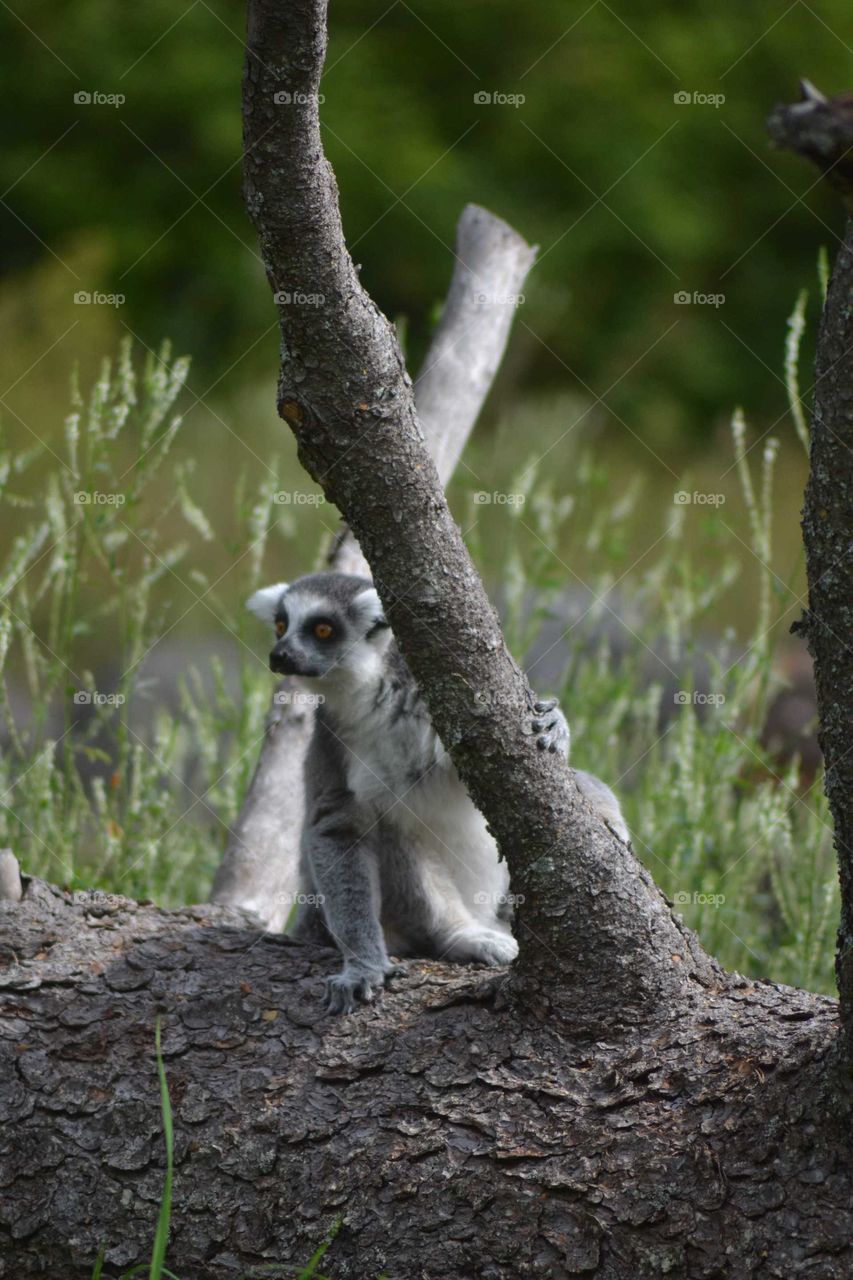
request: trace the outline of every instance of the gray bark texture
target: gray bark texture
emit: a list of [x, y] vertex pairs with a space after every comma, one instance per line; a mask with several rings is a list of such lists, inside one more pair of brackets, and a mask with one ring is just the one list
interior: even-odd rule
[[[825, 785], [833, 820], [839, 866], [842, 904], [836, 964], [842, 1026], [841, 1045], [848, 1072], [853, 1076], [853, 754], [850, 735], [853, 724], [853, 219], [848, 218], [842, 244], [833, 268], [817, 341], [809, 471], [802, 524], [806, 552], [809, 599], [807, 614], [795, 628], [805, 636], [814, 664], [820, 727], [819, 740], [825, 763]], [[815, 162], [841, 191], [849, 210], [853, 208], [853, 95], [845, 94], [827, 101], [807, 85], [803, 103], [775, 109], [769, 124], [774, 140]]]
[[[502, 220], [473, 204], [464, 209], [457, 226], [454, 271], [442, 315], [415, 386], [416, 410], [442, 484], [448, 483], [491, 386], [506, 346], [514, 311], [536, 251]], [[297, 869], [299, 840], [303, 818], [302, 768], [313, 725], [313, 712], [300, 703], [297, 707], [273, 697], [258, 763], [244, 803], [231, 831], [212, 889], [211, 901], [250, 911], [264, 927], [275, 931], [284, 928], [298, 887]], [[353, 535], [344, 528], [329, 557], [329, 568], [369, 576], [370, 570]], [[285, 680], [277, 691], [284, 694], [291, 686]]]
[[167, 1266], [182, 1280], [233, 1280], [250, 1275], [292, 1279], [340, 1219], [341, 1226], [318, 1271], [338, 1280], [487, 1280], [592, 1276], [605, 1280], [745, 1280], [749, 1277], [845, 1280], [853, 1274], [849, 1136], [822, 1082], [837, 1023], [834, 1001], [733, 976], [716, 991], [694, 987], [689, 1005], [663, 1006], [646, 1025], [592, 1045], [564, 1024], [500, 1000], [500, 980], [465, 966], [411, 962], [378, 1004], [344, 1020], [321, 1016], [323, 980], [335, 963], [333, 954], [253, 929], [235, 911], [208, 905], [167, 912], [107, 894], [66, 893], [31, 879], [21, 904], [0, 904], [0, 1276], [5, 1280], [90, 1280], [98, 1248], [106, 1245], [105, 1280], [148, 1258], [166, 1169], [153, 1038], [158, 1015], [175, 1122], [175, 1185]]

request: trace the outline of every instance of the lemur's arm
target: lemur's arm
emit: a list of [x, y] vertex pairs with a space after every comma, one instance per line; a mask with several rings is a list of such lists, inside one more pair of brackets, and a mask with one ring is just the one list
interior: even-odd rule
[[388, 957], [380, 921], [380, 890], [377, 854], [370, 833], [360, 831], [354, 799], [347, 788], [341, 750], [319, 713], [305, 763], [306, 805], [301, 852], [304, 879], [318, 899], [327, 930], [345, 961], [341, 972], [327, 981], [327, 1008], [334, 1013], [351, 1012], [358, 1002], [370, 1001], [394, 969]]

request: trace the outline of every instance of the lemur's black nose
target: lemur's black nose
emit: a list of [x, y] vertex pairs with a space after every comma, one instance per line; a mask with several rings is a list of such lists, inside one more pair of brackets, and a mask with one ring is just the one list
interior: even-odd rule
[[297, 674], [298, 668], [292, 659], [285, 652], [276, 648], [271, 651], [269, 658], [270, 669], [275, 673], [280, 674]]

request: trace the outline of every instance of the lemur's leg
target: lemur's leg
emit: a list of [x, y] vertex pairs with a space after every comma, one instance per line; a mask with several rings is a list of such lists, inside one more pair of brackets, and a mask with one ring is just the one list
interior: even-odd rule
[[[441, 960], [477, 962], [493, 965], [507, 964], [515, 958], [518, 948], [506, 925], [499, 918], [495, 889], [498, 879], [504, 888], [504, 877], [495, 875], [497, 856], [492, 842], [487, 849], [469, 847], [473, 857], [479, 854], [483, 862], [483, 875], [460, 874], [455, 864], [455, 856], [435, 847], [435, 838], [425, 831], [424, 839], [404, 848], [399, 845], [391, 848], [384, 841], [382, 849], [383, 919], [387, 934], [397, 942], [402, 939], [401, 950]], [[471, 894], [475, 896], [479, 885], [488, 910], [467, 902], [460, 880], [464, 880]]]
[[[429, 952], [439, 959], [476, 962], [492, 965], [510, 964], [520, 950], [507, 925], [512, 912], [508, 903], [506, 870], [498, 864], [496, 847], [479, 817], [473, 822], [461, 816], [455, 837], [448, 837], [460, 852], [451, 852], [436, 844], [425, 830], [425, 849], [395, 852], [393, 862], [393, 877], [389, 883], [393, 894], [394, 912], [411, 934], [419, 926], [421, 936], [412, 941], [416, 947], [424, 948], [424, 930]], [[532, 726], [540, 749], [569, 755], [569, 725], [555, 699], [534, 701]], [[388, 871], [383, 862], [383, 885]]]
[[518, 956], [518, 944], [511, 934], [500, 927], [490, 928], [474, 921], [463, 923], [451, 919], [444, 922], [433, 938], [435, 953], [438, 958], [460, 962], [477, 962], [492, 966], [499, 966], [511, 963]]

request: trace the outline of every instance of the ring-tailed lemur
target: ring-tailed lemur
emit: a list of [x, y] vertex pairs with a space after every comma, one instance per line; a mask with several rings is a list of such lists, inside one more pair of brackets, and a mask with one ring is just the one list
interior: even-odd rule
[[[277, 637], [269, 658], [272, 671], [309, 680], [318, 704], [315, 726], [305, 765], [306, 808], [300, 856], [301, 890], [323, 906], [302, 908], [298, 931], [308, 933], [318, 914], [344, 959], [343, 971], [328, 981], [328, 1007], [333, 1012], [352, 1011], [357, 1001], [369, 1001], [394, 970], [388, 952], [498, 965], [513, 961], [518, 949], [509, 927], [509, 881], [506, 863], [499, 860], [494, 841], [436, 733], [413, 678], [393, 638], [375, 588], [367, 578], [324, 571], [262, 589], [247, 600], [247, 608], [274, 627]], [[541, 748], [568, 754], [569, 728], [555, 700], [532, 704], [532, 729]], [[578, 772], [575, 779], [590, 801], [624, 841], [629, 838], [615, 795], [597, 778]]]

